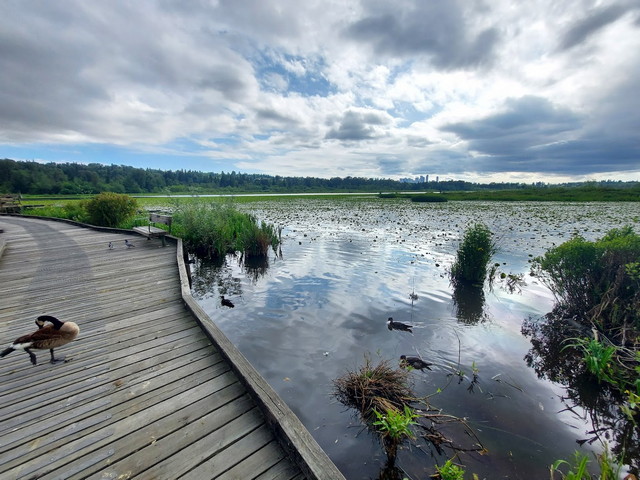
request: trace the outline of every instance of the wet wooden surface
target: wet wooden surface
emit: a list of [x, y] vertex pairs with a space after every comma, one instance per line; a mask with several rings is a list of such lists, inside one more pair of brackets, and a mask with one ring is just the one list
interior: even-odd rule
[[[160, 240], [148, 240], [134, 234], [101, 232], [64, 223], [20, 217], [0, 216], [0, 239], [6, 246], [0, 260], [0, 343], [8, 344], [19, 336], [36, 330], [35, 317], [46, 314], [77, 323], [82, 331], [76, 341], [56, 350], [56, 356], [66, 356], [67, 363], [49, 364], [49, 351], [35, 351], [39, 364], [33, 367], [27, 354], [18, 350], [0, 360], [0, 478], [72, 479], [77, 478], [168, 478], [297, 479], [307, 478], [277, 440], [255, 398], [184, 306], [177, 272], [175, 243], [162, 248]], [[136, 246], [127, 249], [125, 238]]]

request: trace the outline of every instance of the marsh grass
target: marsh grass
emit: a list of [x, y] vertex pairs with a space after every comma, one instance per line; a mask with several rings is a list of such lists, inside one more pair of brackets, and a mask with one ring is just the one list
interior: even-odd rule
[[365, 422], [374, 421], [376, 417], [374, 411], [385, 412], [391, 409], [402, 411], [406, 405], [415, 399], [412, 390], [408, 385], [409, 374], [406, 370], [391, 366], [390, 361], [382, 360], [374, 366], [369, 356], [365, 356], [365, 363], [357, 370], [348, 372], [334, 381], [334, 392], [338, 400], [346, 406], [354, 408], [358, 411]]
[[418, 416], [408, 404], [416, 399], [408, 383], [409, 373], [403, 369], [391, 366], [390, 362], [382, 359], [377, 365], [373, 365], [369, 357], [365, 355], [365, 363], [359, 370], [347, 373], [334, 381], [334, 393], [340, 402], [349, 407], [355, 408], [359, 413], [365, 424], [379, 435], [387, 455], [387, 469], [393, 469], [397, 454], [398, 447], [407, 439], [414, 437], [410, 427], [418, 423], [414, 421]]
[[[611, 454], [608, 448], [601, 454], [595, 455], [596, 462], [600, 473], [592, 475], [589, 471], [588, 466], [592, 463], [588, 456], [583, 453], [576, 451], [571, 461], [561, 459], [554, 462], [550, 468], [550, 480], [560, 479], [567, 480], [616, 480], [620, 478], [622, 467]], [[629, 474], [623, 478], [626, 480], [635, 480], [637, 476]], [[562, 472], [561, 467], [567, 471]]]
[[487, 226], [481, 223], [478, 223], [468, 228], [465, 232], [461, 243], [457, 251], [455, 260], [451, 268], [451, 280], [455, 288], [463, 285], [481, 287], [483, 286], [488, 273], [487, 269], [492, 257], [497, 252], [497, 246], [493, 239], [493, 235]]
[[222, 257], [229, 253], [234, 254], [239, 252], [248, 257], [259, 257], [266, 256], [271, 248], [275, 251], [280, 242], [280, 232], [275, 227], [264, 222], [259, 223], [253, 215], [238, 211], [232, 203], [190, 202], [176, 204], [174, 211], [174, 233], [182, 238], [188, 250], [193, 252], [202, 257]]

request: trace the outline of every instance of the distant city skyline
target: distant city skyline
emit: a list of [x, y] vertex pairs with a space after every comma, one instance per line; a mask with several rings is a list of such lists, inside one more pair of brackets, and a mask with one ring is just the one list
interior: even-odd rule
[[391, 178], [396, 180], [426, 176], [477, 182], [564, 182], [594, 180], [640, 180], [640, 95], [640, 5], [636, 0], [497, 1], [467, 0], [334, 1], [250, 0], [210, 2], [105, 2], [24, 0], [4, 3], [0, 87], [0, 157], [41, 162], [101, 163], [167, 170], [189, 169], [207, 172], [232, 171], [286, 176]]

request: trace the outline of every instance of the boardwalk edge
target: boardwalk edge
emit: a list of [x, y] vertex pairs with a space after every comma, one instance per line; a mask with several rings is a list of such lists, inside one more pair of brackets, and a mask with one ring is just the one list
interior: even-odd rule
[[236, 347], [215, 324], [209, 316], [194, 299], [189, 288], [189, 280], [184, 259], [182, 240], [177, 238], [177, 259], [183, 299], [187, 308], [191, 311], [203, 330], [233, 367], [236, 373], [260, 405], [266, 417], [268, 422], [283, 446], [310, 480], [344, 480], [345, 478], [317, 443], [300, 420]]

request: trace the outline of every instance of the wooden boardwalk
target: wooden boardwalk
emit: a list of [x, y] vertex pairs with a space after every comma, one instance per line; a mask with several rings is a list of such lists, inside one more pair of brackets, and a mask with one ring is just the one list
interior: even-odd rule
[[[202, 316], [178, 275], [180, 260], [174, 243], [162, 249], [161, 242], [122, 232], [104, 232], [59, 222], [20, 217], [0, 216], [0, 251], [5, 247], [0, 259], [0, 344], [9, 343], [19, 336], [36, 330], [35, 317], [46, 314], [78, 323], [81, 331], [77, 341], [56, 350], [56, 356], [66, 356], [68, 362], [50, 365], [48, 351], [37, 351], [38, 366], [32, 366], [26, 353], [18, 351], [0, 359], [0, 479], [54, 479], [98, 478], [103, 479], [268, 479], [343, 478], [292, 414], [215, 327], [201, 327]], [[136, 248], [126, 248], [124, 239], [134, 242]]]

